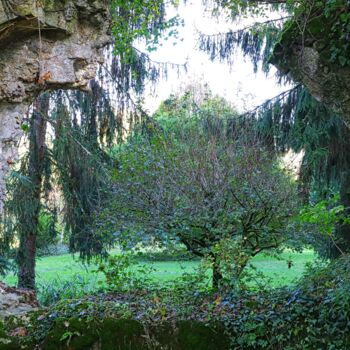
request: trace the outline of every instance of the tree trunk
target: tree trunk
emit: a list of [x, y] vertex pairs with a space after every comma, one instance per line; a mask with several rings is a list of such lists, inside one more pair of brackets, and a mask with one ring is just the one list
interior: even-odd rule
[[22, 236], [21, 239], [18, 256], [19, 265], [18, 268], [18, 287], [20, 288], [35, 289], [35, 269], [36, 247], [36, 234], [28, 234]]
[[216, 255], [215, 254], [211, 254], [211, 256], [213, 260], [213, 275], [212, 286], [214, 290], [218, 290], [220, 287], [220, 283], [223, 277], [221, 272], [220, 270], [219, 261]]
[[[336, 228], [336, 233], [335, 238], [337, 242], [337, 246], [333, 245], [331, 249], [330, 256], [332, 258], [336, 258], [342, 255], [342, 253], [348, 253], [350, 250], [350, 224], [344, 225], [338, 225]], [[345, 171], [342, 175], [340, 190], [340, 201], [342, 205], [346, 208], [345, 213], [350, 216], [350, 171]]]
[[49, 95], [43, 94], [35, 102], [30, 124], [29, 145], [29, 156], [27, 170], [27, 175], [30, 182], [29, 186], [25, 184], [18, 187], [16, 195], [19, 201], [26, 205], [22, 206], [25, 210], [19, 211], [17, 219], [19, 223], [20, 242], [17, 259], [18, 267], [18, 286], [22, 288], [35, 289], [35, 270], [36, 248], [37, 229], [41, 206], [42, 181], [43, 175], [45, 152], [46, 147], [45, 142], [49, 104]]

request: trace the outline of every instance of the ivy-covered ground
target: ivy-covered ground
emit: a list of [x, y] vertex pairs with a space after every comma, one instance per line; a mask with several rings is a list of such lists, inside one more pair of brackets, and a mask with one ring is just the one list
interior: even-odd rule
[[327, 267], [310, 269], [305, 277], [294, 286], [275, 289], [267, 288], [256, 291], [239, 288], [229, 293], [211, 293], [207, 291], [199, 291], [194, 282], [175, 285], [173, 289], [154, 290], [140, 290], [126, 293], [116, 292], [101, 293], [77, 299], [63, 300], [52, 306], [18, 320], [10, 319], [3, 324], [1, 333], [0, 349], [18, 349], [24, 345], [28, 349], [34, 349], [36, 345], [43, 349], [176, 349], [182, 350], [269, 349], [301, 350], [310, 349], [348, 349], [350, 345], [350, 276], [348, 272], [350, 268], [350, 257], [344, 257]]

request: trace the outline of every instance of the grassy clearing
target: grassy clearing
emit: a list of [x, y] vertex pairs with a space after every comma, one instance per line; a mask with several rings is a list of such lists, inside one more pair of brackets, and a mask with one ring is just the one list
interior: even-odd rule
[[[313, 251], [306, 249], [303, 253], [285, 252], [281, 255], [281, 260], [268, 256], [260, 255], [253, 259], [253, 264], [257, 270], [271, 279], [271, 286], [280, 286], [290, 284], [302, 275], [307, 263], [314, 261], [315, 255]], [[78, 274], [83, 280], [91, 282], [91, 286], [96, 285], [97, 281], [102, 280], [102, 275], [98, 275], [92, 271], [96, 270], [96, 265], [92, 264], [88, 266], [84, 265], [71, 255], [67, 254], [66, 255], [46, 257], [37, 260], [37, 281], [39, 285], [44, 284], [50, 284], [50, 282], [65, 281], [73, 280]], [[185, 273], [190, 273], [195, 271], [199, 264], [199, 261], [162, 261], [152, 262], [146, 261], [139, 264], [151, 265], [152, 269], [151, 276], [154, 281], [166, 281], [173, 280]], [[15, 275], [10, 275], [5, 278], [5, 282], [11, 285], [15, 285], [16, 279]], [[288, 268], [287, 260], [292, 261], [292, 267]]]

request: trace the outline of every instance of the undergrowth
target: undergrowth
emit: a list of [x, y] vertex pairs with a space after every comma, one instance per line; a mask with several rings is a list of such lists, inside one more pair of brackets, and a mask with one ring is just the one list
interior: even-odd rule
[[100, 292], [87, 296], [74, 296], [74, 291], [61, 291], [65, 297], [47, 309], [33, 315], [31, 321], [25, 323], [29, 334], [34, 337], [36, 342], [40, 342], [59, 320], [77, 319], [81, 322], [92, 322], [96, 328], [106, 318], [138, 320], [145, 328], [170, 323], [179, 320], [195, 321], [208, 325], [218, 322], [224, 326], [226, 334], [230, 336], [232, 349], [298, 349], [346, 349], [350, 347], [350, 338], [348, 330], [350, 325], [350, 257], [344, 257], [326, 267], [314, 266], [309, 268], [305, 275], [296, 285], [282, 288], [257, 290], [245, 289], [237, 289], [228, 293], [215, 291], [200, 287], [201, 283], [200, 273], [186, 276], [169, 286], [157, 289], [154, 285], [149, 289], [145, 287], [130, 291], [114, 290], [111, 285], [108, 291]]

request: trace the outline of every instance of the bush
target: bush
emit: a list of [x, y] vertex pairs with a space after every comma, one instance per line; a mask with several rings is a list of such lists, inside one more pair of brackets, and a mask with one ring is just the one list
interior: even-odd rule
[[[228, 336], [231, 342], [231, 349], [264, 350], [284, 349], [289, 350], [343, 350], [350, 348], [349, 326], [350, 322], [350, 257], [346, 256], [325, 267], [310, 267], [306, 275], [296, 286], [256, 292], [243, 291], [228, 295], [213, 294], [202, 291], [190, 295], [190, 284], [201, 282], [190, 275], [166, 290], [158, 290], [132, 291], [125, 293], [100, 294], [67, 301], [63, 298], [71, 298], [77, 289], [77, 281], [67, 283], [54, 295], [59, 295], [62, 301], [51, 307], [43, 313], [38, 324], [38, 315], [34, 314], [28, 326], [28, 330], [44, 339], [57, 321], [64, 320], [68, 326], [71, 320], [78, 319], [79, 323], [90, 322], [96, 330], [104, 319], [111, 317], [115, 320], [136, 319], [144, 328], [146, 334], [154, 327], [170, 322], [174, 324], [186, 320], [197, 321], [207, 324], [219, 324], [219, 336]], [[128, 256], [121, 256], [111, 266], [129, 266]], [[113, 274], [114, 286], [122, 285], [122, 273], [115, 279]], [[80, 339], [84, 342], [89, 334]], [[210, 349], [222, 349], [213, 347]]]
[[[186, 120], [178, 120], [178, 125], [171, 134], [166, 130], [158, 130], [159, 125], [150, 123], [144, 125], [150, 134], [135, 133], [123, 147], [115, 155], [118, 164], [113, 173], [113, 199], [97, 220], [97, 229], [103, 232], [115, 232], [115, 237], [121, 242], [135, 241], [145, 243], [147, 239], [163, 246], [180, 243], [186, 247], [189, 253], [202, 258], [210, 258], [212, 262], [214, 288], [222, 287], [222, 272], [231, 273], [232, 280], [238, 280], [251, 258], [267, 250], [280, 248], [289, 238], [286, 234], [286, 228], [298, 205], [296, 186], [290, 175], [282, 170], [278, 159], [264, 145], [258, 138], [255, 132], [244, 125], [240, 125], [238, 120], [227, 120], [219, 117], [197, 118]], [[230, 241], [231, 254], [222, 254], [221, 248]], [[223, 255], [227, 256], [226, 266], [233, 265], [224, 271], [220, 259]]]
[[86, 277], [76, 274], [72, 279], [68, 280], [61, 280], [59, 277], [49, 282], [41, 284], [37, 287], [39, 301], [42, 306], [48, 306], [56, 303], [61, 300], [74, 299], [79, 298], [97, 291], [97, 283], [96, 279], [92, 279], [91, 276]]
[[56, 243], [58, 244], [53, 244], [39, 248], [38, 248], [37, 252], [37, 256], [43, 257], [44, 256], [57, 256], [67, 254], [69, 253], [69, 246], [63, 243]]
[[252, 293], [241, 296], [237, 302], [237, 296], [232, 297], [229, 302], [235, 303], [234, 314], [226, 314], [224, 323], [231, 335], [233, 349], [284, 349], [288, 350], [307, 349], [348, 349], [350, 345], [349, 327], [350, 323], [350, 278], [348, 273], [350, 266], [350, 260], [348, 256], [331, 264], [325, 268], [312, 267], [300, 281], [296, 287], [279, 289], [269, 292]]
[[153, 270], [149, 264], [138, 264], [131, 254], [123, 254], [119, 255], [109, 256], [105, 263], [100, 264], [97, 271], [103, 274], [105, 278], [107, 289], [114, 292], [128, 292], [134, 290], [145, 289], [150, 286], [151, 282], [149, 275]]
[[51, 212], [43, 210], [40, 214], [38, 220], [39, 220], [37, 228], [37, 239], [36, 241], [37, 249], [44, 249], [51, 245], [55, 245], [58, 241], [59, 234], [58, 230], [57, 217], [56, 218], [57, 212]]
[[138, 260], [154, 262], [157, 261], [186, 261], [190, 260], [199, 259], [195, 257], [185, 249], [183, 249], [177, 248], [176, 250], [162, 249], [156, 251], [152, 250], [150, 250], [140, 251], [135, 254], [135, 258]]

